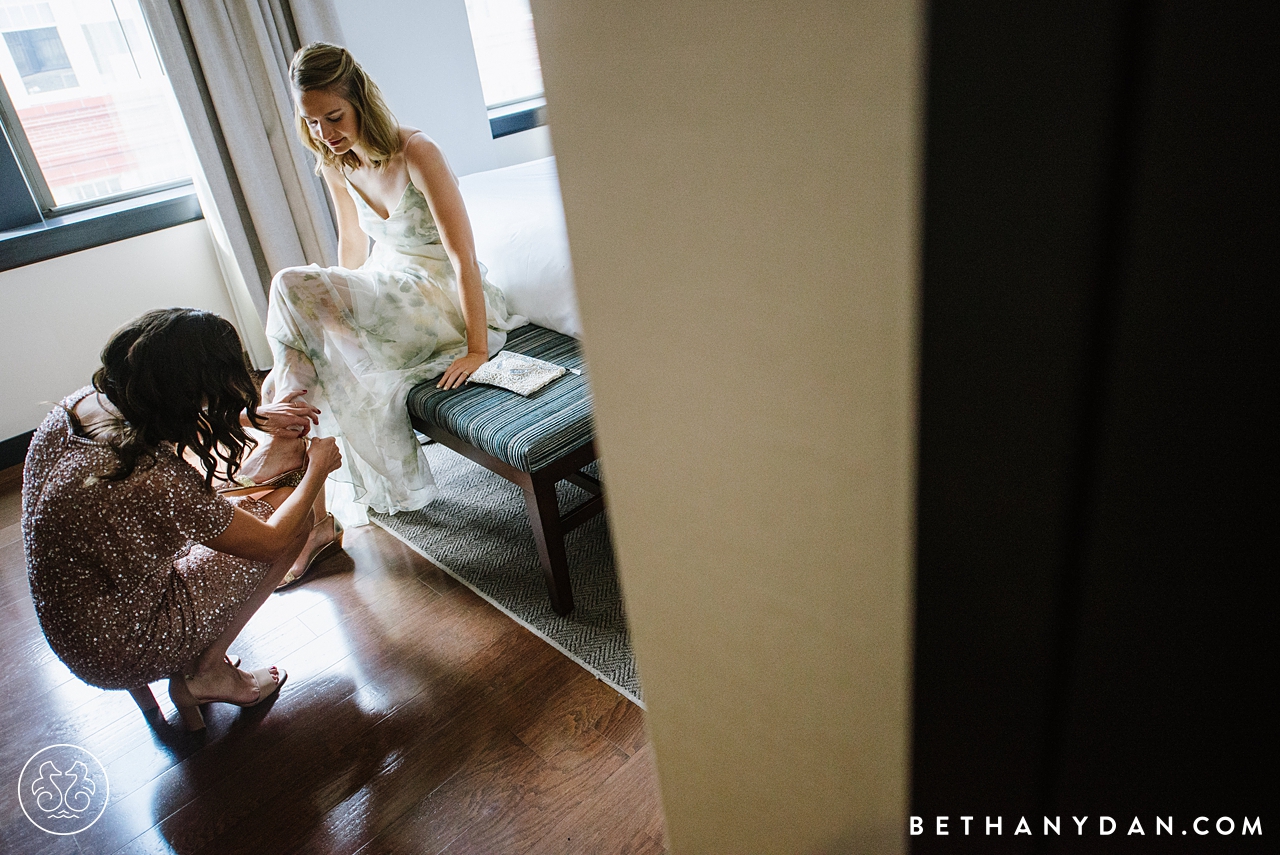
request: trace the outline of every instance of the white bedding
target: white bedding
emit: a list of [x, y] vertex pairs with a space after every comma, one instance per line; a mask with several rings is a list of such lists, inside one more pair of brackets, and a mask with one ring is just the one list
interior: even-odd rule
[[566, 229], [554, 156], [505, 168], [464, 176], [458, 180], [474, 232], [477, 256], [488, 270], [488, 279], [506, 293], [509, 309], [534, 323], [580, 339], [581, 324], [576, 303]]

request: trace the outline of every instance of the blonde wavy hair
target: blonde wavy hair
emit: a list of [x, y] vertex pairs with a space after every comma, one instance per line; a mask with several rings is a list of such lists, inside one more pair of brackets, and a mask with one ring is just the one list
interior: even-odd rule
[[[397, 122], [388, 107], [378, 87], [349, 52], [343, 47], [316, 41], [303, 47], [295, 53], [289, 68], [291, 83], [296, 93], [318, 90], [332, 91], [347, 100], [354, 108], [360, 145], [368, 156], [368, 165], [381, 169], [403, 147]], [[317, 155], [317, 174], [326, 165], [341, 171], [358, 168], [364, 164], [351, 149], [341, 155], [336, 155], [323, 143], [316, 140], [302, 117], [295, 97], [295, 118], [299, 135], [304, 144]]]

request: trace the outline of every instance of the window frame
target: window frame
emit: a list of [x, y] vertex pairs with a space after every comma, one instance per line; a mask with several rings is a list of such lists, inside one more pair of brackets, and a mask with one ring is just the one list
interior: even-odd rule
[[24, 177], [29, 191], [39, 208], [42, 217], [54, 211], [55, 205], [52, 194], [35, 157], [4, 81], [0, 80], [0, 123], [7, 138], [11, 153]]
[[488, 116], [492, 138], [494, 139], [532, 129], [547, 124], [546, 100], [544, 94], [536, 97], [488, 108]]
[[0, 234], [10, 229], [20, 228], [42, 222], [43, 216], [23, 169], [14, 150], [4, 123], [0, 122], [0, 154]]
[[[41, 217], [35, 221], [0, 232], [0, 272], [139, 236], [204, 218], [199, 201], [189, 181], [163, 190], [152, 189], [145, 194], [109, 200], [87, 209], [50, 217]], [[0, 161], [11, 158], [7, 144], [0, 153]], [[8, 207], [8, 193], [4, 206]]]
[[56, 204], [4, 83], [0, 81], [0, 198], [0, 272], [204, 218], [191, 179], [187, 178], [60, 206]]
[[[491, 104], [485, 103], [492, 138], [495, 139], [539, 127], [547, 124], [545, 85], [537, 92], [527, 96]], [[466, 8], [468, 32], [475, 57], [479, 68], [479, 57], [476, 45], [476, 33], [469, 8]], [[535, 50], [537, 49], [535, 32]], [[483, 83], [481, 89], [483, 98]]]

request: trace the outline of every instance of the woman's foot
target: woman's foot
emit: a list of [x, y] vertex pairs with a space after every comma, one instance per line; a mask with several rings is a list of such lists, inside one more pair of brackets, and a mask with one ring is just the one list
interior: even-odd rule
[[214, 702], [230, 703], [243, 707], [255, 706], [276, 693], [287, 677], [287, 673], [273, 666], [248, 673], [232, 667], [223, 659], [216, 664], [189, 677], [179, 673], [172, 676], [169, 682], [169, 694], [187, 731], [202, 731], [205, 725], [199, 705]]
[[331, 513], [327, 515], [312, 528], [306, 544], [297, 559], [283, 578], [276, 590], [284, 589], [302, 580], [312, 566], [337, 551], [341, 549], [343, 529]]
[[268, 434], [263, 436], [254, 452], [245, 460], [237, 475], [237, 481], [246, 479], [255, 484], [262, 484], [285, 473], [305, 468], [307, 461], [307, 444], [304, 438], [282, 438]]
[[265, 685], [260, 685], [254, 674], [233, 667], [225, 660], [220, 660], [216, 666], [185, 678], [186, 688], [197, 703], [224, 702], [245, 706], [257, 703], [272, 692], [282, 679], [282, 673], [275, 665], [267, 668], [269, 682]]

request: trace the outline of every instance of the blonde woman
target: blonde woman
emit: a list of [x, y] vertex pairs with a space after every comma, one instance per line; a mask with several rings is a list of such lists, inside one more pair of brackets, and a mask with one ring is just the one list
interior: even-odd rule
[[[527, 322], [508, 312], [504, 295], [484, 278], [484, 269], [476, 259], [471, 228], [455, 176], [438, 146], [421, 131], [396, 124], [377, 87], [347, 50], [318, 42], [299, 49], [290, 66], [299, 135], [314, 154], [338, 215], [339, 266], [290, 268], [279, 272], [272, 282], [267, 328], [276, 364], [264, 387], [264, 397], [275, 402], [304, 393], [308, 402], [320, 410], [320, 432], [339, 438], [345, 462], [339, 477], [351, 481], [357, 502], [387, 513], [419, 508], [431, 498], [434, 481], [408, 421], [405, 403], [412, 386], [438, 376], [441, 388], [456, 388], [505, 343], [506, 332]], [[283, 459], [276, 468], [283, 471], [297, 464]]]

